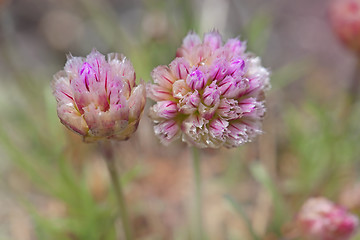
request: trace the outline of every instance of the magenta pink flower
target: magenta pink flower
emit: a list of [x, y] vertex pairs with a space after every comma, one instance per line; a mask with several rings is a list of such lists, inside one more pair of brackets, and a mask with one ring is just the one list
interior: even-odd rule
[[136, 85], [135, 80], [135, 73], [131, 62], [124, 57], [115, 53], [109, 54], [106, 60], [104, 55], [94, 50], [85, 58], [69, 56], [66, 64], [64, 70], [59, 72], [54, 76], [53, 89], [57, 102], [57, 112], [61, 122], [69, 129], [83, 136], [84, 142], [92, 142], [98, 140], [105, 139], [126, 140], [136, 130], [146, 101], [144, 84]]
[[347, 212], [343, 207], [336, 205], [330, 201], [321, 197], [316, 198], [312, 198], [306, 201], [302, 207], [298, 215], [297, 220], [297, 225], [301, 233], [302, 237], [309, 240], [348, 240], [356, 231], [359, 225], [359, 221], [357, 217]]
[[360, 54], [360, 0], [334, 0], [330, 6], [330, 17], [331, 23], [335, 32], [340, 39], [344, 44], [344, 45], [353, 50], [358, 54]]
[[148, 84], [147, 89], [148, 96], [157, 102], [150, 110], [150, 116], [155, 123], [155, 132], [163, 144], [167, 144], [182, 136], [183, 141], [200, 148], [236, 147], [252, 139], [261, 132], [261, 122], [265, 112], [264, 101], [264, 90], [269, 89], [269, 72], [261, 65], [260, 58], [245, 52], [245, 43], [237, 39], [229, 39], [224, 45], [220, 34], [214, 31], [205, 34], [203, 42], [196, 33], [189, 33], [185, 38], [182, 45], [177, 51], [177, 57], [167, 66], [160, 66], [154, 69], [152, 73], [154, 84]]

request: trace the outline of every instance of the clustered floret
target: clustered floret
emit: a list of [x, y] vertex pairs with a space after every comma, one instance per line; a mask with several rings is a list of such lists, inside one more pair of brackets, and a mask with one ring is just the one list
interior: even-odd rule
[[182, 46], [177, 50], [176, 58], [167, 66], [159, 66], [152, 71], [153, 84], [147, 84], [147, 93], [150, 98], [156, 101], [155, 105], [151, 107], [149, 115], [155, 123], [154, 129], [156, 134], [164, 144], [168, 144], [181, 136], [183, 141], [200, 148], [236, 147], [252, 139], [261, 132], [261, 122], [265, 112], [264, 99], [264, 91], [269, 88], [269, 71], [262, 66], [260, 58], [246, 52], [246, 44], [235, 38], [229, 40], [223, 45], [221, 35], [214, 31], [204, 35], [203, 42], [196, 33], [190, 33], [184, 38]]

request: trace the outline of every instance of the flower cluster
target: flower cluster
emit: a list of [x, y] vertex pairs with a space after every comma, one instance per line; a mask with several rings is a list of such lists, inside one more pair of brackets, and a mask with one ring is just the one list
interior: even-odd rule
[[150, 116], [155, 123], [154, 129], [156, 134], [160, 139], [162, 143], [167, 144], [182, 136], [182, 140], [191, 145], [201, 148], [236, 147], [248, 141], [261, 132], [261, 121], [265, 112], [264, 101], [264, 92], [269, 86], [269, 72], [261, 64], [260, 58], [245, 52], [246, 44], [237, 39], [230, 39], [223, 45], [221, 35], [216, 32], [210, 32], [204, 35], [203, 42], [196, 33], [190, 33], [184, 38], [182, 46], [177, 50], [176, 58], [167, 66], [159, 66], [153, 70], [152, 75], [154, 83], [147, 86], [147, 93], [149, 97], [157, 102], [150, 110]]
[[349, 213], [343, 208], [322, 197], [317, 198], [312, 198], [306, 201], [301, 209], [297, 218], [297, 223], [303, 237], [309, 240], [348, 240], [355, 232], [358, 226], [359, 222], [357, 217]]
[[340, 39], [344, 44], [346, 46], [354, 51], [360, 55], [360, 0], [334, 0], [330, 7], [330, 17], [331, 23], [335, 32]]
[[124, 57], [114, 53], [108, 55], [106, 60], [104, 55], [94, 50], [85, 58], [69, 56], [66, 64], [64, 70], [59, 72], [54, 76], [53, 89], [57, 102], [57, 112], [61, 121], [66, 127], [83, 136], [84, 142], [93, 142], [97, 140], [106, 139], [125, 140], [136, 130], [146, 101], [144, 84], [136, 85], [135, 80], [135, 73], [131, 62]]

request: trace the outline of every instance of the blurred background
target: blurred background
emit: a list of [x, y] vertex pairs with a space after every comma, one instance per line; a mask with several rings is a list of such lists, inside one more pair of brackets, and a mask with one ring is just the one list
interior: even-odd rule
[[[0, 235], [0, 239], [28, 240], [37, 239], [115, 239], [122, 234], [105, 164], [95, 145], [82, 143], [80, 137], [67, 130], [59, 121], [56, 114], [56, 103], [51, 90], [52, 76], [64, 66], [67, 54], [86, 56], [94, 47], [102, 53], [121, 52], [131, 60], [136, 71], [138, 80], [151, 81], [150, 72], [156, 66], [170, 63], [183, 38], [191, 29], [201, 35], [216, 28], [225, 39], [237, 36], [247, 41], [248, 50], [262, 57], [262, 64], [272, 71], [272, 88], [267, 95], [267, 113], [264, 123], [264, 134], [253, 142], [235, 149], [206, 150], [201, 152], [204, 190], [204, 218], [208, 239], [297, 239], [293, 223], [300, 205], [310, 196], [325, 196], [360, 214], [359, 146], [359, 103], [349, 101], [349, 88], [353, 79], [357, 61], [356, 57], [341, 45], [332, 32], [328, 18], [328, 0], [173, 0], [167, 1], [149, 0], [0, 0]], [[193, 229], [188, 210], [191, 203], [193, 186], [189, 150], [185, 144], [177, 142], [168, 147], [162, 146], [154, 136], [151, 123], [145, 113], [135, 137], [117, 145], [118, 166], [121, 173], [136, 239], [191, 239]]]

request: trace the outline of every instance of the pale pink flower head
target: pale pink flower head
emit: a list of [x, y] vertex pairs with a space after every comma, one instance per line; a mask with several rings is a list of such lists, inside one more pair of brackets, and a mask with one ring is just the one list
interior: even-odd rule
[[152, 73], [154, 84], [147, 84], [147, 95], [157, 103], [150, 110], [150, 116], [155, 124], [155, 133], [160, 139], [162, 143], [167, 144], [180, 137], [189, 144], [201, 148], [236, 147], [252, 139], [261, 132], [261, 122], [265, 112], [264, 99], [264, 91], [269, 88], [269, 71], [262, 66], [260, 58], [246, 52], [246, 44], [236, 38], [230, 39], [224, 44], [221, 36], [218, 32], [214, 31], [205, 34], [202, 41], [197, 34], [190, 32], [184, 39], [182, 45], [177, 51], [176, 58], [167, 66], [157, 66]]
[[333, 0], [330, 6], [330, 18], [332, 26], [335, 32], [344, 45], [356, 52], [358, 54], [360, 54], [360, 0]]
[[351, 238], [358, 228], [359, 222], [358, 218], [346, 211], [343, 207], [336, 205], [327, 199], [321, 197], [316, 198], [311, 198], [305, 202], [300, 211], [297, 217], [297, 225], [299, 229], [300, 233], [305, 239], [312, 240], [347, 240]]
[[118, 140], [126, 140], [137, 128], [146, 100], [145, 87], [143, 83], [136, 85], [135, 81], [136, 79], [134, 69], [130, 61], [123, 56], [115, 53], [108, 54], [106, 57], [94, 49], [86, 58], [69, 56], [67, 61], [63, 70], [54, 75], [53, 92], [57, 101], [57, 112], [61, 122], [69, 129], [83, 136], [84, 142], [93, 142], [99, 140], [109, 139]]

